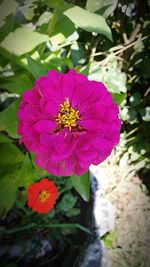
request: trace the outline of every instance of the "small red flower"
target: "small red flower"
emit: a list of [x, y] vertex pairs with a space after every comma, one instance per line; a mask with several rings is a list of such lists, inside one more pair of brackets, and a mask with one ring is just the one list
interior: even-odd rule
[[47, 213], [53, 208], [57, 198], [58, 194], [58, 192], [54, 182], [49, 180], [45, 178], [44, 178], [40, 180], [40, 181], [33, 184], [29, 185], [28, 190], [28, 206], [34, 211], [41, 213]]

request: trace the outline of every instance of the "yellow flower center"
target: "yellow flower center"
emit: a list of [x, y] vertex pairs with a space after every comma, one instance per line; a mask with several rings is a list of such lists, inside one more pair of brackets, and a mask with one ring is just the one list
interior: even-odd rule
[[45, 190], [42, 190], [39, 194], [39, 198], [41, 202], [45, 202], [49, 197], [50, 194]]
[[77, 122], [80, 118], [79, 117], [79, 111], [78, 111], [74, 108], [71, 107], [69, 103], [69, 99], [67, 97], [63, 104], [60, 104], [60, 109], [58, 114], [58, 118], [57, 116], [56, 120], [61, 127], [62, 128], [67, 127], [71, 132], [72, 128], [73, 128], [77, 126]]

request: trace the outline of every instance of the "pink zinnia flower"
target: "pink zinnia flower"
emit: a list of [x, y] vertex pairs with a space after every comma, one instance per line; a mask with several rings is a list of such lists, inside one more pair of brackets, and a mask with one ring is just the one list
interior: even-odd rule
[[45, 169], [50, 173], [59, 176], [68, 176], [73, 174], [80, 175], [86, 172], [91, 164], [98, 164], [106, 159], [110, 154], [113, 148], [119, 141], [121, 122], [118, 118], [118, 107], [113, 101], [111, 95], [102, 83], [88, 80], [86, 76], [79, 74], [72, 70], [65, 74], [61, 74], [54, 70], [50, 70], [45, 77], [39, 77], [32, 90], [28, 90], [23, 93], [18, 114], [19, 121], [18, 132], [21, 136], [20, 141], [24, 143], [27, 149], [35, 153], [37, 165]]

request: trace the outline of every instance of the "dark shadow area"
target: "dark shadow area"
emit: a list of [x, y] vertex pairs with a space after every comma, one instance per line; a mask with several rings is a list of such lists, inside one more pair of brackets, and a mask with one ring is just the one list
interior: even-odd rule
[[137, 173], [139, 177], [143, 184], [147, 187], [149, 193], [150, 195], [150, 171], [146, 171], [146, 173], [143, 169], [139, 171], [137, 172], [139, 173]]

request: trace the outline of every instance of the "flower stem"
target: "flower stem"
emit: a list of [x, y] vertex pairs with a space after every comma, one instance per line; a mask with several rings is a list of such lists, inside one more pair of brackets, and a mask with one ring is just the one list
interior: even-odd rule
[[58, 9], [57, 8], [54, 12], [52, 19], [51, 19], [47, 29], [47, 35], [50, 37], [52, 34], [56, 24], [58, 18], [60, 14], [60, 10]]
[[39, 228], [37, 229], [42, 228], [42, 229], [49, 228], [77, 228], [89, 234], [91, 234], [90, 230], [81, 225], [77, 223], [65, 224], [66, 223], [62, 224], [40, 224], [40, 225], [33, 223], [20, 227], [13, 228], [5, 231], [6, 234], [11, 234], [26, 230], [33, 228]]
[[[58, 9], [57, 8], [54, 12], [53, 16], [49, 23], [47, 30], [47, 35], [50, 37], [52, 34], [58, 18], [60, 14], [60, 10]], [[44, 43], [40, 45], [39, 49], [39, 53], [41, 57], [42, 57], [45, 47], [45, 43]]]

